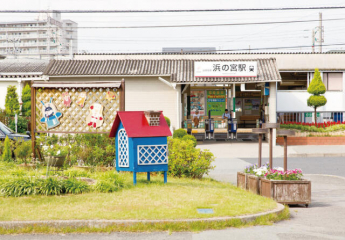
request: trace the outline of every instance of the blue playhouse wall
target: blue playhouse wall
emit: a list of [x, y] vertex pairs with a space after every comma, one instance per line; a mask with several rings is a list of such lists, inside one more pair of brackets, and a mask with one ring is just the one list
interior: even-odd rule
[[[149, 146], [155, 145], [161, 147], [160, 145], [167, 145], [167, 137], [154, 137], [132, 138], [128, 137], [129, 157], [129, 167], [119, 167], [119, 152], [118, 139], [120, 130], [124, 128], [121, 121], [116, 133], [115, 145], [116, 151], [116, 170], [119, 171], [143, 172], [166, 171], [168, 171], [168, 163], [158, 164], [148, 164], [149, 160], [143, 162], [149, 165], [138, 165], [138, 145], [142, 153], [143, 149], [148, 147], [143, 147], [143, 145], [151, 145]], [[157, 153], [158, 149], [153, 146], [151, 152]], [[140, 154], [141, 157], [146, 154]], [[166, 148], [166, 154], [167, 152], [167, 146]], [[163, 154], [159, 154], [160, 156]]]

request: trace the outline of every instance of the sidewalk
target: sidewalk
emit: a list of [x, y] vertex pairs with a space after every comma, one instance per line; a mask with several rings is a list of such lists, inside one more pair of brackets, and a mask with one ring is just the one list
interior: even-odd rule
[[[233, 143], [227, 142], [218, 142], [216, 143], [208, 143], [198, 144], [197, 147], [203, 149], [208, 149], [212, 148], [212, 152], [214, 153], [217, 158], [258, 158], [258, 142], [237, 142]], [[304, 145], [302, 146], [288, 146], [288, 157], [345, 157], [345, 145]], [[275, 146], [273, 149], [273, 157], [284, 157], [284, 146]], [[269, 158], [269, 143], [263, 143], [262, 150], [262, 158]]]

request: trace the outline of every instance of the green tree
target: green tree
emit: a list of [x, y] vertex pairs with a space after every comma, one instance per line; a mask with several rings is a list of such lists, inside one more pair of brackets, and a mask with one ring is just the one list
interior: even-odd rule
[[315, 69], [314, 77], [313, 78], [307, 90], [307, 92], [313, 95], [309, 97], [307, 101], [307, 105], [311, 107], [314, 107], [314, 119], [316, 125], [317, 121], [317, 108], [321, 106], [323, 106], [327, 103], [327, 99], [323, 96], [320, 94], [324, 94], [326, 92], [326, 88], [321, 79], [320, 73], [318, 69]]
[[25, 116], [31, 116], [31, 89], [29, 85], [30, 84], [26, 84], [24, 88], [23, 87], [22, 96], [22, 115]]
[[7, 135], [4, 142], [4, 149], [2, 157], [2, 160], [8, 162], [12, 161], [12, 157], [11, 146], [10, 141]]
[[7, 115], [12, 116], [19, 112], [19, 108], [20, 108], [18, 99], [18, 95], [16, 91], [17, 90], [16, 86], [14, 86], [10, 85], [9, 87], [8, 85], [7, 92], [5, 102], [5, 111]]

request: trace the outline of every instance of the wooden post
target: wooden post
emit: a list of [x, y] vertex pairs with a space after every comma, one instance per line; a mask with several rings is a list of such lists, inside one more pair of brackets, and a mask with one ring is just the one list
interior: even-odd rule
[[269, 129], [270, 133], [269, 146], [269, 168], [272, 169], [273, 167], [273, 128], [271, 128]]
[[123, 79], [122, 78], [121, 83], [120, 99], [120, 111], [125, 111], [125, 80]]
[[36, 158], [35, 145], [35, 137], [36, 119], [35, 103], [36, 95], [36, 91], [34, 87], [33, 86], [34, 81], [31, 81], [31, 135], [32, 147], [33, 157]]
[[287, 136], [284, 136], [284, 172], [288, 171], [287, 170]]
[[259, 150], [258, 163], [258, 167], [260, 168], [262, 164], [262, 134], [260, 134], [258, 135], [259, 145]]

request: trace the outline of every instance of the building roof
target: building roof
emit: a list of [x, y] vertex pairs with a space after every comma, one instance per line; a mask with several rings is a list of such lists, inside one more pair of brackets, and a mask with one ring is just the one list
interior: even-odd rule
[[165, 120], [162, 112], [160, 118], [160, 126], [149, 126], [148, 122], [145, 116], [144, 111], [119, 111], [116, 116], [110, 133], [109, 137], [115, 137], [118, 128], [121, 121], [126, 131], [128, 136], [133, 138], [142, 137], [163, 137], [172, 135], [168, 125]]
[[0, 60], [0, 74], [13, 73], [43, 73], [49, 62], [49, 60], [28, 59], [3, 59], [5, 60]]
[[[172, 83], [203, 83], [207, 82], [214, 83], [256, 82], [260, 82], [281, 81], [281, 77], [278, 71], [275, 58], [258, 58], [256, 59], [200, 59], [124, 59], [102, 60], [51, 60], [43, 75], [54, 76], [86, 76], [84, 75], [94, 76], [169, 76]], [[201, 62], [201, 61], [205, 62], [209, 61], [213, 62], [240, 61], [252, 61], [257, 62], [258, 70], [258, 77], [194, 77], [194, 62]]]
[[337, 51], [332, 50], [334, 51], [322, 52], [229, 52], [225, 51], [219, 52], [212, 52], [208, 51], [202, 52], [141, 52], [123, 53], [119, 52], [113, 53], [74, 53], [74, 55], [127, 55], [264, 55], [262, 54], [269, 55], [307, 55], [336, 54], [344, 54], [345, 52]]

